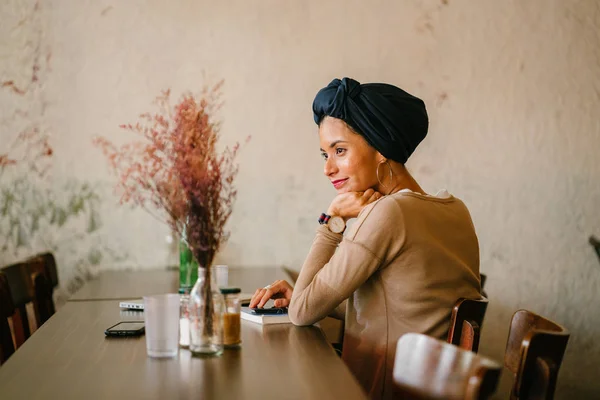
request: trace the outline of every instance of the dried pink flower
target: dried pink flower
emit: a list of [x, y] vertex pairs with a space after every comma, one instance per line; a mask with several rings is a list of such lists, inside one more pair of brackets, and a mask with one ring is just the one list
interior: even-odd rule
[[[232, 211], [232, 207], [237, 193], [233, 185], [238, 168], [234, 161], [239, 149], [238, 143], [218, 154], [216, 146], [219, 136], [219, 124], [213, 121], [213, 114], [220, 106], [219, 100], [222, 81], [212, 88], [205, 88], [198, 98], [188, 93], [172, 108], [169, 103], [170, 90], [165, 91], [155, 100], [161, 110], [156, 114], [146, 113], [140, 115], [140, 121], [135, 124], [125, 124], [120, 126], [141, 136], [141, 140], [118, 147], [103, 137], [94, 138], [94, 143], [99, 146], [107, 157], [110, 165], [119, 178], [117, 187], [121, 194], [121, 203], [130, 203], [140, 206], [166, 223], [177, 233], [186, 236], [191, 250], [200, 265], [208, 268], [222, 243], [228, 238], [224, 228]], [[156, 215], [155, 210], [162, 211], [161, 215]]]

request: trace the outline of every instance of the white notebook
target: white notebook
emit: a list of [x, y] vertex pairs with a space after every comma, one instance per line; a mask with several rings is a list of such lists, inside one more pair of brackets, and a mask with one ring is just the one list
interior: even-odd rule
[[245, 320], [264, 325], [273, 324], [282, 324], [291, 323], [288, 314], [270, 314], [258, 315], [253, 313], [252, 310], [247, 307], [241, 307], [241, 318]]

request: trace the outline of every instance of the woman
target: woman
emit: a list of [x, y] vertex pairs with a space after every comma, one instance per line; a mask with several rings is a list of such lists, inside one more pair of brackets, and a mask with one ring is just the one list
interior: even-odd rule
[[[462, 201], [443, 191], [434, 196], [426, 194], [404, 166], [408, 158], [427, 134], [428, 120], [424, 102], [394, 86], [385, 84], [361, 84], [348, 78], [334, 80], [317, 94], [313, 104], [314, 118], [319, 127], [320, 147], [325, 162], [324, 173], [338, 193], [320, 219], [315, 238], [294, 288], [285, 281], [277, 281], [254, 294], [249, 307], [263, 307], [271, 297], [278, 308], [288, 306], [290, 319], [295, 325], [310, 325], [329, 315], [346, 320], [342, 357], [371, 398], [392, 398], [392, 376], [396, 344], [401, 335], [408, 332], [418, 332], [441, 338], [446, 338], [452, 306], [458, 298], [478, 298], [480, 294], [479, 259], [478, 242], [469, 212]], [[351, 227], [344, 232], [347, 220], [357, 218]]]

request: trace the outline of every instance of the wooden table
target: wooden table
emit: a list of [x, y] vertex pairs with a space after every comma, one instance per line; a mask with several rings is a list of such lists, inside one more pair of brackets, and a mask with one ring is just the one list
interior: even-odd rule
[[[117, 322], [143, 319], [143, 313], [132, 311], [120, 311], [117, 300], [99, 300], [94, 301], [70, 301], [26, 341], [0, 369], [0, 396], [2, 400], [19, 399], [221, 399], [366, 399], [364, 393], [345, 365], [328, 344], [318, 327], [297, 327], [289, 324], [264, 326], [242, 320], [242, 347], [238, 350], [228, 350], [219, 358], [193, 358], [187, 350], [180, 350], [178, 357], [173, 359], [153, 359], [146, 356], [145, 337], [106, 339], [103, 332], [108, 327]], [[117, 272], [89, 283], [96, 287], [82, 293], [95, 294], [99, 297], [123, 295], [117, 286], [98, 290], [112, 280], [127, 282]], [[164, 292], [156, 281], [146, 289], [140, 288], [140, 282], [151, 281], [148, 274], [146, 278], [132, 279], [137, 285], [135, 295], [122, 298], [132, 298], [158, 290]], [[156, 279], [170, 275], [156, 273]], [[255, 282], [243, 284], [255, 286]]]
[[[165, 270], [121, 271], [104, 271], [96, 278], [89, 282], [71, 297], [68, 301], [111, 300], [123, 300], [140, 298], [146, 295], [169, 293], [177, 293], [179, 279], [177, 270]], [[228, 274], [228, 286], [240, 287], [243, 293], [254, 293], [257, 288], [262, 287], [278, 279], [290, 280], [288, 276], [281, 268], [275, 267], [246, 268], [230, 267]]]

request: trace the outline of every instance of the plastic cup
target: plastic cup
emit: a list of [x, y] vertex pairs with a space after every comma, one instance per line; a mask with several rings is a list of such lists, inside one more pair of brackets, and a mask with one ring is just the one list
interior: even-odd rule
[[147, 353], [149, 357], [165, 358], [174, 357], [178, 355], [180, 296], [177, 294], [163, 294], [165, 295], [144, 296], [144, 310], [145, 330]]

